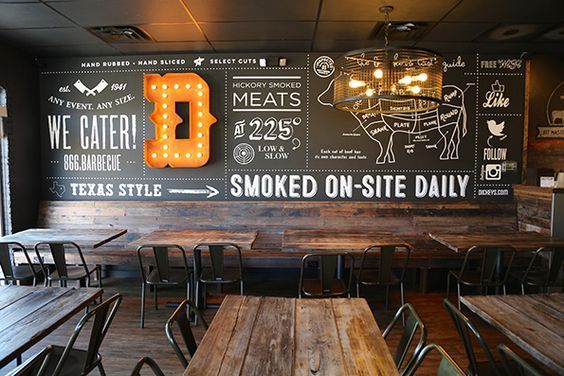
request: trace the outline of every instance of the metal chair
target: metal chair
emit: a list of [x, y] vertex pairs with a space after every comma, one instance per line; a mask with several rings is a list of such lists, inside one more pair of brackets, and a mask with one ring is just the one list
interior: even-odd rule
[[542, 376], [542, 373], [520, 357], [516, 354], [504, 344], [499, 344], [497, 348], [501, 358], [501, 362], [504, 370], [507, 376]]
[[[57, 346], [52, 346], [53, 350], [46, 367], [46, 375], [55, 376], [66, 376], [86, 375], [96, 368], [102, 376], [106, 375], [105, 371], [102, 364], [102, 358], [99, 352], [100, 347], [116, 314], [122, 299], [121, 294], [115, 294], [83, 316], [76, 326], [73, 333], [70, 338], [65, 347]], [[82, 330], [91, 319], [93, 321], [87, 350], [75, 349], [74, 345]]]
[[50, 360], [51, 355], [53, 351], [53, 346], [47, 346], [47, 347], [7, 374], [6, 376], [47, 376], [46, 368]]
[[[505, 286], [515, 254], [515, 249], [511, 246], [495, 246], [483, 245], [481, 246], [472, 246], [466, 253], [460, 271], [455, 271], [451, 270], [447, 276], [447, 289], [446, 296], [448, 300], [450, 293], [450, 284], [451, 276], [455, 278], [457, 282], [457, 297], [458, 309], [461, 309], [460, 297], [461, 295], [461, 285], [469, 286], [480, 287], [482, 294], [487, 294], [490, 287], [498, 288], [503, 286], [503, 292], [505, 295]], [[509, 259], [504, 269], [501, 265], [506, 254], [509, 254]], [[479, 265], [476, 269], [471, 269], [471, 265], [475, 260], [479, 261]]]
[[[195, 303], [198, 308], [200, 307], [200, 287], [203, 286], [203, 307], [206, 308], [207, 304], [207, 285], [213, 285], [222, 286], [232, 284], [239, 284], [240, 294], [243, 295], [244, 291], [243, 268], [241, 250], [238, 245], [231, 243], [201, 243], [194, 247], [194, 266], [195, 274], [194, 278], [195, 282]], [[237, 261], [237, 265], [235, 269], [225, 269], [225, 251], [234, 251]], [[203, 252], [207, 252], [209, 256], [209, 267], [204, 266], [203, 259]]]
[[[306, 297], [315, 298], [351, 297], [351, 290], [352, 276], [354, 268], [354, 257], [348, 253], [334, 253], [319, 253], [307, 254], [302, 258], [298, 290], [299, 298]], [[314, 279], [306, 279], [304, 276], [307, 262], [317, 261], [318, 274], [318, 278]], [[337, 270], [340, 263], [346, 264], [348, 259], [350, 266], [350, 270], [348, 278], [338, 275]]]
[[195, 304], [188, 300], [183, 300], [167, 321], [165, 327], [166, 336], [175, 353], [185, 369], [188, 365], [188, 361], [179, 346], [173, 334], [173, 327], [175, 323], [187, 348], [189, 355], [193, 356], [197, 349], [197, 344], [191, 329], [189, 317], [190, 311], [193, 311], [201, 322], [205, 330], [209, 327]]
[[153, 372], [154, 375], [159, 376], [164, 376], [164, 374], [158, 365], [152, 358], [148, 357], [144, 357], [139, 360], [134, 368], [131, 373], [131, 376], [140, 376], [141, 374], [141, 370], [146, 363], [149, 367], [150, 367]]
[[[404, 286], [403, 281], [408, 264], [410, 255], [412, 250], [410, 245], [405, 244], [384, 244], [367, 247], [363, 252], [356, 280], [357, 297], [360, 297], [360, 286], [385, 286], [386, 290], [386, 310], [388, 309], [389, 297], [389, 292], [390, 286], [396, 285], [400, 284], [400, 293], [401, 305], [404, 306]], [[392, 268], [395, 255], [400, 252], [405, 252], [404, 261], [399, 277], [394, 272]], [[377, 259], [378, 263], [376, 267], [368, 269], [365, 264], [367, 260], [373, 257]]]
[[[154, 299], [155, 309], [158, 310], [158, 286], [164, 286], [170, 287], [175, 286], [185, 286], [186, 290], [186, 298], [190, 299], [191, 295], [190, 288], [191, 271], [187, 259], [185, 249], [178, 245], [168, 244], [147, 244], [137, 247], [137, 257], [142, 279], [141, 286], [141, 312], [140, 327], [144, 328], [146, 285], [152, 286], [154, 294]], [[182, 264], [183, 270], [173, 270], [170, 264], [170, 258], [172, 250], [178, 252], [182, 260]], [[144, 262], [149, 258], [151, 262]]]
[[440, 353], [441, 359], [435, 373], [436, 376], [466, 376], [466, 374], [463, 370], [455, 361], [441, 346], [434, 344], [429, 344], [423, 348], [416, 358], [409, 370], [406, 370], [403, 375], [408, 376], [413, 376], [421, 365], [426, 357], [428, 353], [434, 350]]
[[[27, 281], [32, 280], [33, 286], [37, 286], [38, 275], [41, 270], [36, 270], [26, 249], [22, 244], [15, 242], [0, 242], [0, 269], [2, 272], [2, 276], [0, 276], [0, 281], [7, 281], [16, 284]], [[12, 250], [21, 250], [26, 258], [27, 265], [16, 265], [13, 263], [12, 254]]]
[[[42, 271], [45, 276], [45, 286], [52, 286], [52, 282], [58, 281], [61, 287], [67, 287], [67, 281], [78, 281], [81, 287], [91, 287], [91, 274], [95, 273], [98, 281], [98, 287], [102, 287], [101, 267], [98, 265], [88, 265], [86, 262], [80, 246], [74, 242], [39, 242], [35, 244], [35, 252], [41, 266]], [[53, 272], [50, 273], [41, 255], [40, 251], [46, 248], [49, 250], [51, 254], [55, 268]], [[74, 250], [77, 254], [80, 260], [80, 264], [69, 264], [66, 259], [66, 255], [68, 250]]]
[[[393, 319], [384, 331], [383, 334], [383, 338], [386, 339], [390, 333], [394, 329], [400, 318], [404, 318], [404, 314], [407, 310], [409, 314], [400, 339], [395, 351], [394, 357], [394, 361], [398, 370], [402, 373], [409, 369], [411, 365], [419, 353], [425, 345], [428, 337], [427, 330], [423, 322], [411, 304], [408, 303], [399, 308]], [[418, 329], [420, 333], [419, 340], [412, 354], [408, 358], [407, 353]]]
[[[492, 373], [498, 376], [503, 375], [493, 356], [483, 338], [479, 332], [464, 314], [454, 306], [451, 302], [444, 298], [443, 303], [454, 324], [457, 332], [463, 343], [469, 364], [468, 367], [468, 371], [470, 375], [479, 375], [485, 373]], [[474, 336], [487, 359], [487, 363], [478, 363], [476, 359], [470, 335], [470, 332]]]
[[511, 277], [520, 281], [522, 294], [525, 294], [525, 286], [534, 286], [538, 288], [540, 292], [548, 292], [549, 287], [558, 287], [564, 291], [564, 278], [562, 278], [564, 262], [564, 247], [541, 247], [533, 253], [533, 256], [526, 270], [519, 272], [520, 271], [511, 272]]

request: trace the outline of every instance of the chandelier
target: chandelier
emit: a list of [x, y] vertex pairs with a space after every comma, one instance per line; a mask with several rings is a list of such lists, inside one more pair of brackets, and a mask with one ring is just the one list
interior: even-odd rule
[[340, 110], [352, 112], [386, 113], [407, 113], [427, 111], [437, 108], [440, 104], [442, 93], [442, 65], [443, 59], [441, 55], [429, 50], [410, 48], [396, 48], [388, 46], [388, 39], [390, 24], [389, 13], [394, 9], [390, 5], [379, 8], [381, 12], [385, 14], [385, 47], [378, 49], [367, 49], [351, 51], [340, 57], [335, 63], [333, 106]]

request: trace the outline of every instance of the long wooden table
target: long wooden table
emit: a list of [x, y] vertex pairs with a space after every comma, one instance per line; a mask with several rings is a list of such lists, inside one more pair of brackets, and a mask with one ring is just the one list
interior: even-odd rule
[[18, 242], [27, 248], [32, 249], [37, 242], [46, 242], [69, 241], [77, 243], [81, 248], [88, 249], [92, 249], [97, 248], [125, 234], [128, 230], [124, 229], [82, 229], [44, 228], [31, 228], [14, 234], [5, 236], [0, 238], [0, 242]]
[[560, 374], [564, 374], [564, 294], [554, 294], [517, 295], [467, 296], [461, 297], [461, 302], [484, 320], [504, 334], [512, 341], [541, 362]]
[[70, 318], [82, 310], [89, 304], [97, 299], [103, 293], [103, 289], [83, 288], [33, 287], [20, 286], [0, 286], [0, 368], [5, 366], [57, 328]]
[[179, 245], [188, 250], [201, 243], [233, 243], [237, 245], [243, 250], [247, 250], [251, 249], [259, 232], [252, 230], [158, 230], [147, 234], [128, 244], [128, 247], [135, 248], [145, 244], [174, 244]]
[[398, 375], [394, 362], [366, 301], [362, 299], [301, 299], [268, 297], [230, 296], [225, 298], [192, 359], [184, 375], [347, 375]]
[[551, 236], [542, 234], [535, 232], [528, 232], [515, 231], [511, 232], [477, 233], [429, 233], [429, 237], [452, 250], [456, 252], [464, 252], [473, 246], [482, 245], [511, 245], [517, 250], [535, 250], [543, 246], [564, 246], [564, 240], [553, 238]]
[[312, 250], [335, 251], [361, 252], [367, 247], [374, 245], [397, 244], [407, 245], [403, 240], [389, 233], [360, 231], [356, 232], [352, 231], [341, 232], [335, 231], [311, 230], [285, 230], [282, 241], [282, 252], [307, 252]]

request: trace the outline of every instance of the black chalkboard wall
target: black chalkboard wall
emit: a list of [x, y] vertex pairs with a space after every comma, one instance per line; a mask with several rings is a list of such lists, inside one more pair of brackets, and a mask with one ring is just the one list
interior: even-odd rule
[[[439, 109], [426, 114], [377, 116], [346, 113], [331, 108], [333, 63], [338, 54], [285, 54], [288, 66], [278, 67], [278, 56], [267, 54], [203, 55], [137, 56], [104, 58], [52, 59], [42, 61], [40, 88], [44, 198], [50, 200], [343, 200], [369, 201], [390, 200], [508, 200], [512, 197], [511, 184], [519, 182], [521, 169], [524, 90], [524, 62], [513, 56], [445, 55], [443, 103]], [[156, 104], [144, 98], [144, 74], [191, 73], [199, 75], [209, 87], [209, 112], [217, 120], [209, 129], [209, 161], [199, 168], [150, 168], [144, 160], [144, 140], [156, 139], [155, 126], [149, 118]], [[205, 123], [200, 136], [204, 142], [197, 148], [198, 97], [194, 91], [194, 100], [174, 106], [183, 122], [167, 141], [188, 136], [194, 151], [186, 154], [182, 149], [159, 150], [171, 159], [194, 158], [200, 149], [205, 160], [208, 136]], [[187, 89], [170, 80], [164, 89], [155, 86], [146, 88], [161, 93]], [[204, 109], [207, 95], [204, 84], [202, 99]], [[267, 58], [267, 67], [260, 67], [261, 58]]]

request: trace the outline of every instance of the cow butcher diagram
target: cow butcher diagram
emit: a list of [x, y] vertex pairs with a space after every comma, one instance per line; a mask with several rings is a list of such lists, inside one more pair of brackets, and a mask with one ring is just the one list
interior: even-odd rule
[[[379, 146], [380, 150], [376, 160], [376, 164], [395, 163], [394, 140], [399, 134], [407, 135], [407, 142], [404, 146], [406, 154], [415, 154], [416, 145], [422, 145], [426, 149], [440, 149], [440, 160], [454, 160], [459, 159], [459, 149], [460, 143], [467, 133], [467, 114], [464, 102], [464, 92], [474, 83], [468, 83], [464, 90], [454, 85], [443, 85], [443, 103], [439, 108], [424, 112], [400, 114], [350, 113], [356, 120], [364, 132]], [[316, 98], [320, 104], [326, 106], [332, 106], [331, 97], [334, 80], [331, 80], [325, 90]], [[380, 101], [375, 101], [374, 107], [380, 106]]]

